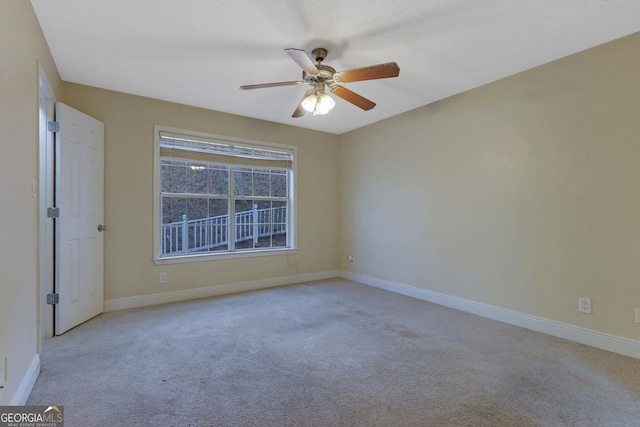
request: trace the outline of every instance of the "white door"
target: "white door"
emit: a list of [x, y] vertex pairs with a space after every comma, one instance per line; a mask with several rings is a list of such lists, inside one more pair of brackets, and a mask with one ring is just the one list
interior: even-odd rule
[[60, 126], [56, 139], [56, 204], [59, 209], [59, 217], [56, 222], [56, 291], [59, 296], [59, 302], [55, 307], [55, 332], [57, 336], [99, 314], [103, 311], [103, 233], [99, 229], [103, 223], [104, 128], [102, 123], [64, 104], [57, 102], [56, 107], [56, 119]]

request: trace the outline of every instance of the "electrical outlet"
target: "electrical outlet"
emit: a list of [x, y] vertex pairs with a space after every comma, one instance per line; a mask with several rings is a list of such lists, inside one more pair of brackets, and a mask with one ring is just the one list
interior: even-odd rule
[[591, 298], [579, 297], [579, 312], [590, 314], [592, 313], [592, 307]]
[[348, 260], [350, 264], [353, 264], [354, 263], [354, 259], [353, 255], [349, 255]]
[[635, 321], [636, 323], [640, 323], [640, 308], [635, 308]]
[[159, 282], [162, 283], [167, 283], [168, 281], [168, 277], [166, 272], [162, 272], [160, 273]]

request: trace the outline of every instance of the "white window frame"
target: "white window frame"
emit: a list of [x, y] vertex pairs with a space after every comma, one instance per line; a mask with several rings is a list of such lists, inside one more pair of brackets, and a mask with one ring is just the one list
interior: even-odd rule
[[[297, 252], [297, 230], [296, 187], [295, 183], [297, 178], [297, 147], [289, 145], [231, 137], [163, 126], [154, 124], [154, 156], [153, 179], [153, 261], [155, 265], [182, 263], [263, 256], [284, 255]], [[284, 150], [293, 152], [294, 157], [292, 175], [289, 180], [288, 196], [290, 201], [288, 216], [288, 235], [290, 246], [281, 248], [275, 248], [252, 250], [213, 252], [186, 254], [179, 254], [168, 256], [163, 256], [161, 246], [161, 217], [162, 213], [160, 189], [160, 136], [161, 132], [184, 135], [188, 137], [203, 138], [231, 145], [235, 144], [264, 149]]]

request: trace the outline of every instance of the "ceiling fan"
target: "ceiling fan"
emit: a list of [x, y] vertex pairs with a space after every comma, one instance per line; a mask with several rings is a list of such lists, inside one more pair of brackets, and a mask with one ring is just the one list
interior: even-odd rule
[[245, 90], [305, 84], [312, 86], [304, 95], [300, 103], [291, 117], [297, 118], [304, 116], [306, 112], [311, 112], [314, 116], [327, 114], [334, 106], [335, 102], [326, 92], [327, 87], [330, 92], [343, 99], [366, 111], [375, 107], [375, 103], [340, 85], [342, 83], [346, 83], [385, 78], [398, 77], [400, 69], [395, 62], [391, 62], [337, 72], [334, 68], [322, 63], [328, 53], [327, 49], [319, 47], [312, 50], [312, 55], [316, 62], [316, 65], [304, 50], [292, 48], [285, 49], [286, 53], [302, 68], [302, 80], [248, 85], [241, 86], [240, 89]]

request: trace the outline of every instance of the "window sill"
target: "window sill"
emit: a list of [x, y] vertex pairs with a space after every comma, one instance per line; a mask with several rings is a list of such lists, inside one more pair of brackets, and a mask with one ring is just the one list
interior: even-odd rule
[[209, 253], [205, 254], [198, 254], [175, 256], [152, 259], [155, 265], [161, 265], [185, 263], [222, 260], [232, 259], [260, 257], [264, 256], [285, 255], [299, 252], [294, 248], [284, 248], [282, 249], [250, 251], [242, 251], [231, 253], [227, 253], [213, 254]]

